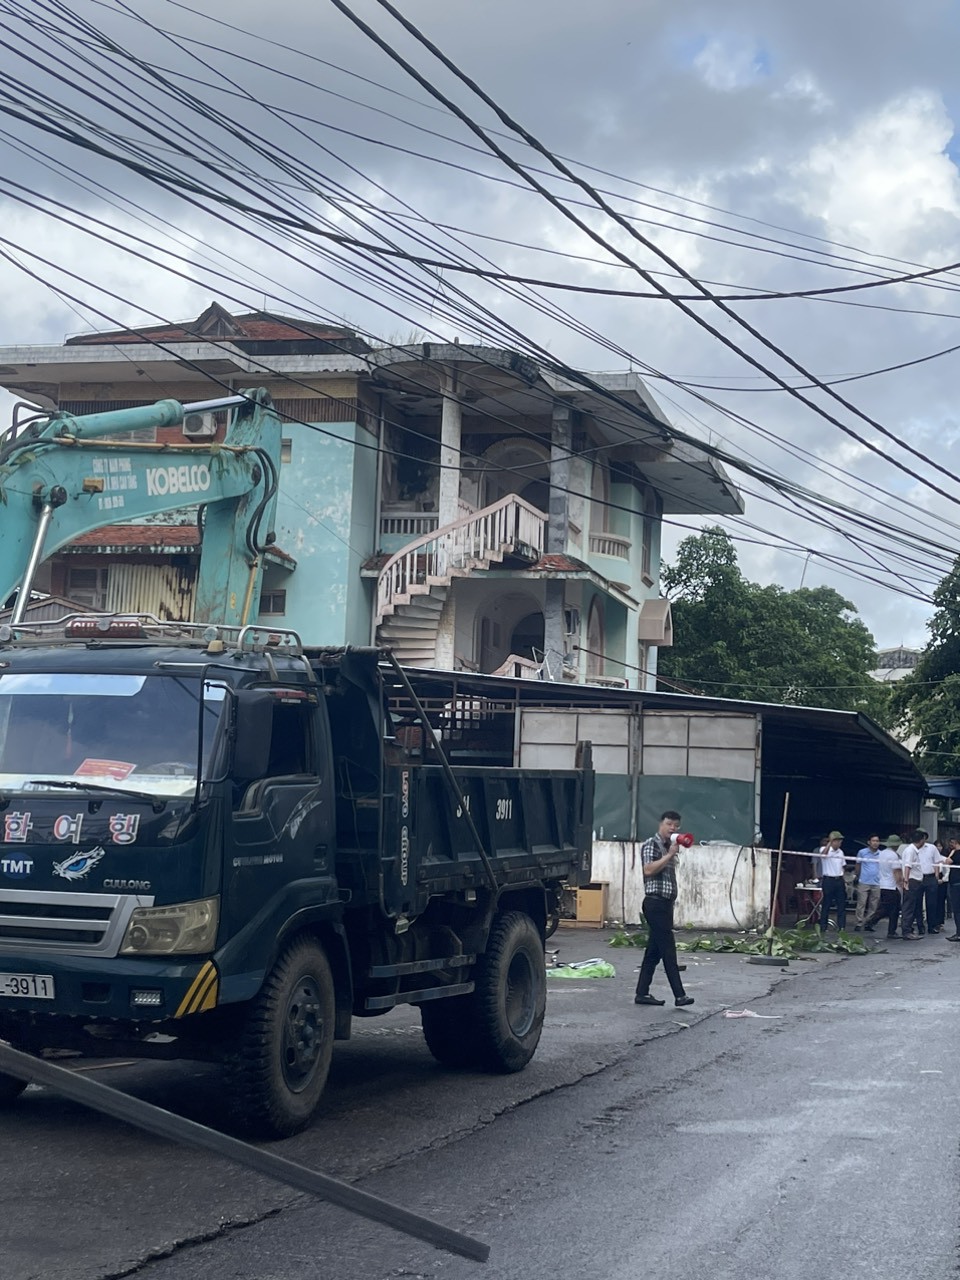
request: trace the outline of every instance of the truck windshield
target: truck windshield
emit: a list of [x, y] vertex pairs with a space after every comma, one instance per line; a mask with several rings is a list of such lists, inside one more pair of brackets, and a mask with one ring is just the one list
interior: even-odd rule
[[[30, 779], [56, 779], [111, 786], [166, 796], [186, 795], [195, 789], [198, 761], [200, 679], [177, 676], [47, 672], [0, 674], [0, 791], [31, 789]], [[204, 767], [213, 747], [225, 692], [223, 687], [204, 681]]]

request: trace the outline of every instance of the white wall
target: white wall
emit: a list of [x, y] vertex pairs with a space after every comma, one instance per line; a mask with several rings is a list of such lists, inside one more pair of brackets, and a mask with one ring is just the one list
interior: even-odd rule
[[[691, 926], [702, 929], [743, 929], [766, 926], [770, 904], [772, 855], [770, 850], [717, 842], [693, 847], [682, 852], [678, 876], [679, 891], [675, 915], [676, 927]], [[608, 917], [634, 925], [640, 921], [644, 892], [640, 861], [640, 842], [594, 841], [592, 881], [608, 883]]]

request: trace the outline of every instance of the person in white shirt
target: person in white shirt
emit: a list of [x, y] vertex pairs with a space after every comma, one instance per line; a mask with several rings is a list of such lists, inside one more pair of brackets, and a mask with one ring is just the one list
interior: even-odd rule
[[921, 851], [927, 844], [926, 832], [917, 829], [913, 835], [910, 842], [901, 847], [902, 873], [904, 889], [901, 920], [901, 935], [904, 940], [912, 940], [912, 930], [919, 917], [924, 889], [923, 872], [921, 861]]
[[842, 848], [843, 834], [836, 830], [830, 832], [827, 843], [819, 852], [821, 871], [821, 889], [822, 893], [820, 927], [821, 933], [826, 933], [831, 907], [835, 907], [836, 911], [838, 930], [844, 930], [846, 922], [846, 886], [844, 878], [844, 857]]
[[[922, 875], [924, 910], [927, 932], [931, 934], [939, 934], [941, 922], [938, 916], [938, 886], [942, 853], [934, 844], [928, 841], [924, 832], [924, 842], [918, 850], [918, 856]], [[923, 934], [923, 921], [918, 917], [918, 932]]]
[[884, 847], [880, 850], [878, 862], [880, 903], [876, 910], [866, 921], [865, 931], [872, 931], [880, 920], [886, 918], [888, 923], [887, 939], [897, 938], [897, 924], [900, 913], [902, 865], [898, 849], [901, 842], [899, 835], [888, 837]]

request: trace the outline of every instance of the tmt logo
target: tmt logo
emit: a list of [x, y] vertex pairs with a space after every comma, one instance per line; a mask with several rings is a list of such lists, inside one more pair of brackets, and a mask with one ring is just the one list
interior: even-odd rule
[[13, 878], [24, 878], [32, 873], [34, 864], [33, 858], [0, 858], [0, 873]]

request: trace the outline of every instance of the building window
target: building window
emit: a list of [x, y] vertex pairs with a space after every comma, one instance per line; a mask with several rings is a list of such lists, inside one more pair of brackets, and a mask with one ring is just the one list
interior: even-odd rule
[[260, 599], [260, 605], [259, 612], [261, 616], [284, 616], [286, 611], [286, 590], [275, 590], [262, 592]]
[[292, 462], [292, 438], [281, 438], [281, 447], [280, 458], [281, 464], [288, 464]]
[[586, 679], [589, 681], [604, 676], [604, 647], [605, 643], [603, 613], [598, 601], [595, 597], [589, 610], [588, 617], [586, 647]]
[[108, 568], [82, 567], [68, 567], [66, 578], [66, 593], [69, 599], [95, 609], [105, 609], [106, 604]]
[[643, 517], [641, 571], [642, 579], [646, 585], [652, 586], [654, 581], [652, 570], [652, 548], [658, 522], [662, 514], [662, 502], [656, 492], [651, 488], [645, 488], [643, 499]]
[[610, 476], [607, 466], [598, 460], [594, 460], [591, 483], [590, 532], [599, 533], [607, 531], [609, 527]]

